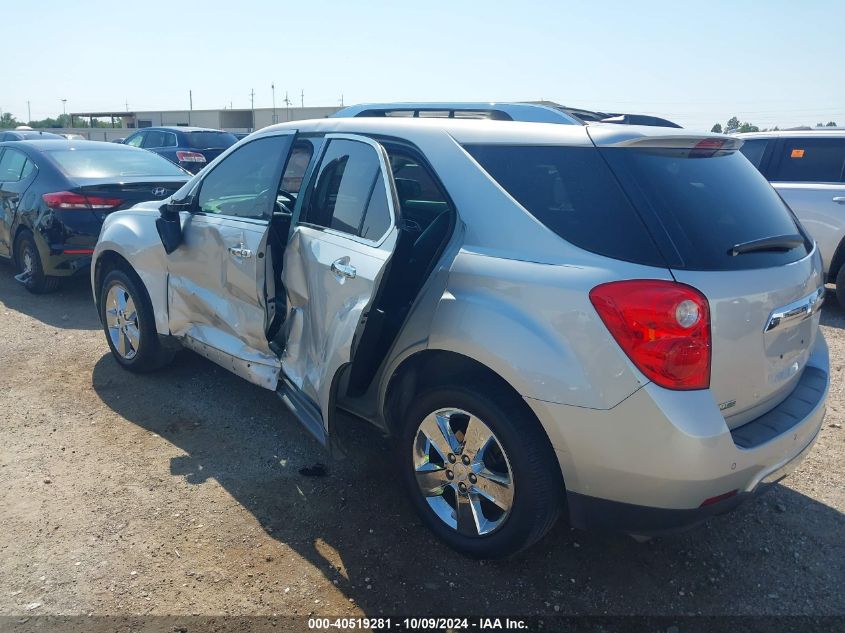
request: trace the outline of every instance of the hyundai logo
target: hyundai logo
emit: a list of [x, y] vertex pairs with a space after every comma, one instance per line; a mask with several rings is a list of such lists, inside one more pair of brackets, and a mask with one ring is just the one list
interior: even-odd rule
[[166, 188], [161, 187], [157, 187], [152, 189], [152, 194], [157, 197], [159, 197], [164, 196], [167, 192]]

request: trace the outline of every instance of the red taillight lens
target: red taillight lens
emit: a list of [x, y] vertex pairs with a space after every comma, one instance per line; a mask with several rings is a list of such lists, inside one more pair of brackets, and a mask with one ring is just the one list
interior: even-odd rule
[[119, 206], [123, 201], [118, 198], [109, 198], [94, 196], [87, 196], [80, 194], [65, 191], [63, 192], [47, 193], [42, 195], [42, 198], [49, 208], [63, 210], [88, 209], [109, 209]]
[[662, 387], [679, 390], [705, 389], [709, 386], [711, 353], [710, 314], [708, 300], [695, 288], [675, 282], [656, 280], [628, 280], [599, 285], [590, 292], [590, 300], [613, 337], [640, 371], [648, 378]]
[[186, 162], [205, 163], [206, 161], [205, 156], [199, 153], [190, 151], [177, 151], [176, 153], [177, 159], [181, 162]]

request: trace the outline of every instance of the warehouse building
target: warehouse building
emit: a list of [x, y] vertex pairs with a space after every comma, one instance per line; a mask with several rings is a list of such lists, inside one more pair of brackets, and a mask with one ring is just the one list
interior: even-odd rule
[[[274, 108], [195, 110], [112, 112], [105, 111], [71, 113], [71, 127], [66, 131], [79, 133], [92, 140], [111, 140], [129, 135], [129, 131], [138, 128], [164, 126], [191, 126], [221, 129], [233, 132], [250, 132], [277, 123], [326, 117], [338, 111], [339, 107], [283, 107]], [[94, 119], [101, 121], [111, 120], [112, 128], [94, 128], [92, 124]], [[87, 123], [90, 127], [78, 127]]]

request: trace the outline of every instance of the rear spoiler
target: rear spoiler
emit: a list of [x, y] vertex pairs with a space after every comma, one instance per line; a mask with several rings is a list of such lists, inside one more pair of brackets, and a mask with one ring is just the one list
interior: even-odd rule
[[660, 135], [645, 135], [625, 138], [622, 134], [602, 138], [592, 130], [588, 128], [591, 137], [598, 147], [625, 147], [675, 149], [704, 150], [714, 151], [723, 150], [737, 150], [745, 143], [742, 139], [726, 136], [708, 136], [684, 134]]

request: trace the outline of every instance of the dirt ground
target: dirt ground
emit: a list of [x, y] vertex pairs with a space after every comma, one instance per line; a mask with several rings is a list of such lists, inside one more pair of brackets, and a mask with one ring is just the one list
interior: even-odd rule
[[[367, 425], [351, 419], [341, 431], [350, 455], [333, 463], [270, 392], [251, 385], [192, 353], [182, 352], [171, 367], [153, 375], [137, 376], [120, 369], [109, 355], [85, 279], [66, 284], [58, 294], [33, 297], [14, 281], [8, 264], [0, 263], [0, 617], [57, 614], [346, 615], [565, 614], [734, 615], [845, 614], [845, 484], [845, 393], [845, 314], [829, 292], [822, 327], [830, 346], [833, 376], [827, 417], [814, 450], [799, 470], [768, 494], [693, 531], [640, 544], [626, 536], [574, 532], [562, 522], [539, 545], [515, 559], [493, 563], [469, 561], [450, 552], [422, 527], [395, 479], [388, 444]], [[325, 478], [302, 477], [299, 468], [325, 461], [331, 470]]]

